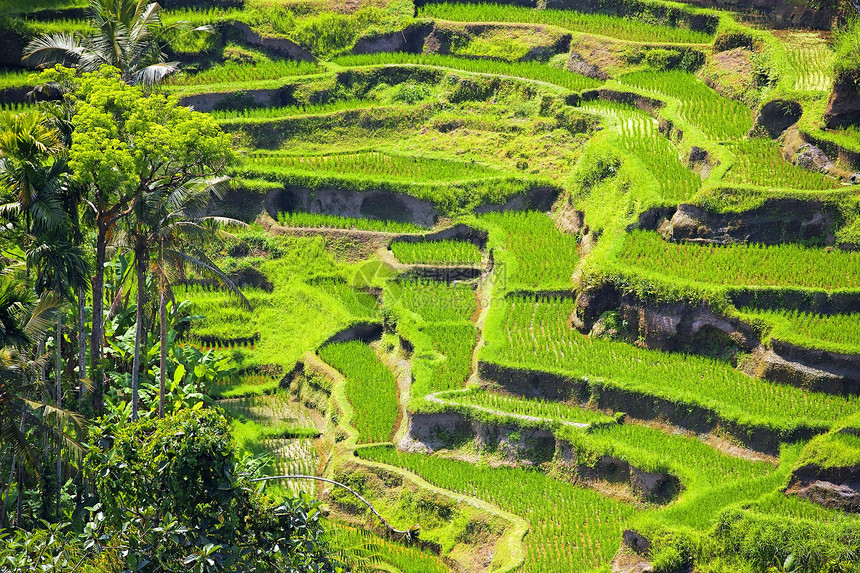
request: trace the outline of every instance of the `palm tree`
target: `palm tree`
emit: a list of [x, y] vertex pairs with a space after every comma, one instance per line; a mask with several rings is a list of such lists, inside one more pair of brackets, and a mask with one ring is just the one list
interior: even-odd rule
[[51, 313], [57, 311], [58, 301], [52, 294], [48, 294], [37, 301], [31, 291], [10, 277], [0, 277], [0, 312], [6, 332], [16, 332], [15, 341], [8, 337], [0, 351], [0, 446], [0, 461], [8, 454], [13, 458], [8, 483], [4, 486], [0, 481], [0, 529], [8, 522], [5, 510], [7, 498], [13, 482], [17, 482], [17, 493], [18, 497], [16, 523], [20, 523], [22, 508], [25, 470], [29, 470], [39, 476], [38, 458], [29, 441], [27, 426], [30, 421], [52, 433], [62, 445], [80, 452], [81, 446], [62, 430], [68, 420], [80, 427], [80, 418], [45, 401], [35, 400], [45, 385], [39, 374], [47, 357], [27, 354], [34, 340], [40, 338], [51, 326]]
[[233, 238], [224, 228], [245, 224], [233, 219], [199, 215], [212, 193], [220, 196], [226, 179], [204, 179], [198, 178], [176, 188], [140, 194], [135, 199], [135, 205], [128, 232], [120, 242], [134, 253], [137, 288], [136, 333], [132, 373], [132, 418], [137, 420], [140, 359], [140, 344], [142, 339], [144, 315], [143, 310], [146, 303], [146, 275], [151, 272], [159, 297], [160, 341], [159, 416], [164, 415], [167, 345], [167, 299], [173, 299], [172, 288], [176, 281], [185, 277], [186, 268], [214, 278], [236, 295], [243, 306], [250, 309], [250, 304], [224, 272], [205, 255], [203, 247], [208, 241]]
[[[79, 246], [72, 245], [63, 234], [66, 229], [58, 229], [53, 232], [41, 237], [38, 243], [27, 253], [29, 265], [37, 270], [35, 288], [37, 294], [52, 292], [60, 303], [64, 301], [72, 302], [75, 295], [89, 284], [89, 267]], [[58, 305], [56, 313], [55, 354], [55, 391], [54, 396], [55, 404], [58, 409], [63, 409], [62, 368], [62, 337], [63, 315], [62, 308]], [[57, 492], [62, 484], [62, 464], [61, 451], [58, 449], [56, 461]]]
[[197, 273], [213, 277], [240, 299], [241, 304], [250, 310], [250, 304], [237, 287], [217, 265], [206, 256], [203, 247], [207, 241], [235, 238], [225, 231], [225, 227], [245, 225], [241, 221], [220, 217], [198, 216], [212, 192], [220, 198], [224, 179], [212, 180], [198, 179], [165, 195], [160, 202], [157, 219], [153, 227], [154, 235], [151, 242], [152, 256], [151, 270], [155, 278], [159, 296], [160, 340], [159, 385], [159, 418], [164, 416], [167, 340], [167, 300], [173, 298], [172, 285], [179, 279], [184, 278], [186, 268], [191, 268]]
[[[179, 69], [179, 62], [165, 62], [166, 57], [155, 35], [171, 28], [187, 28], [183, 21], [173, 26], [163, 26], [160, 17], [161, 5], [147, 0], [91, 0], [88, 9], [90, 21], [96, 32], [92, 35], [60, 33], [46, 35], [29, 43], [24, 50], [24, 61], [34, 65], [59, 63], [73, 66], [84, 72], [96, 71], [103, 65], [109, 65], [119, 69], [125, 82], [134, 85], [153, 86]], [[205, 26], [191, 31], [211, 32], [211, 27]]]
[[60, 155], [63, 149], [59, 132], [47, 124], [43, 115], [36, 110], [16, 114], [7, 111], [0, 113], [0, 180], [12, 194], [0, 207], [0, 215], [13, 220], [23, 213], [25, 220], [25, 232], [30, 233], [55, 226], [64, 220], [65, 215], [58, 200], [58, 190], [63, 183], [67, 169], [65, 162], [59, 159], [55, 160], [46, 167], [46, 163]]

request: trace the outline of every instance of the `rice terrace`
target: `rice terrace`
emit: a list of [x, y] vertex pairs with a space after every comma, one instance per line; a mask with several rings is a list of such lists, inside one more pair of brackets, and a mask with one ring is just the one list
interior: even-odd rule
[[241, 572], [860, 573], [860, 0], [160, 0], [0, 0], [0, 573]]

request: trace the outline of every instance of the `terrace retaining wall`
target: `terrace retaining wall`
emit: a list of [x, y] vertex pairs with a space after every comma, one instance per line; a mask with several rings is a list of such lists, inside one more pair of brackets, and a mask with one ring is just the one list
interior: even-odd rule
[[668, 209], [658, 214], [649, 212], [640, 217], [640, 228], [658, 230], [665, 239], [698, 243], [728, 244], [733, 243], [755, 243], [772, 245], [790, 242], [805, 242], [816, 241], [826, 245], [835, 245], [835, 232], [840, 216], [837, 206], [821, 201], [786, 198], [769, 198], [760, 207], [738, 213], [716, 213], [695, 205], [681, 203], [675, 210]]
[[476, 228], [460, 223], [433, 233], [423, 234], [418, 235], [414, 234], [406, 234], [395, 237], [391, 242], [399, 242], [416, 243], [436, 241], [451, 240], [462, 241], [471, 243], [481, 250], [485, 249], [488, 238], [488, 234], [486, 230]]
[[752, 21], [778, 28], [799, 28], [823, 30], [829, 30], [836, 15], [836, 9], [832, 6], [820, 8], [811, 8], [790, 0], [683, 0], [684, 2], [698, 6], [740, 12]]
[[414, 224], [426, 227], [434, 226], [439, 216], [434, 204], [429, 201], [416, 198], [406, 194], [380, 190], [362, 191], [329, 188], [315, 189], [296, 187], [287, 187], [268, 191], [265, 200], [266, 211], [276, 220], [279, 213], [296, 211], [357, 218], [381, 219]]
[[650, 502], [666, 503], [674, 499], [681, 490], [680, 480], [672, 474], [642, 470], [615, 456], [602, 455], [592, 464], [577, 463], [577, 451], [570, 442], [556, 437], [551, 430], [483, 421], [459, 412], [411, 414], [407, 433], [398, 445], [399, 449], [412, 452], [431, 453], [439, 450], [456, 448], [473, 441], [479, 450], [487, 450], [501, 455], [503, 459], [520, 465], [531, 466], [552, 462], [573, 471], [578, 478], [629, 484], [635, 494]]
[[422, 53], [425, 41], [432, 31], [433, 25], [422, 23], [417, 23], [395, 32], [363, 37], [358, 39], [352, 49], [353, 54], [366, 54], [400, 52], [413, 53]]
[[551, 431], [538, 428], [524, 428], [520, 426], [485, 422], [458, 412], [446, 412], [442, 413], [418, 413], [410, 415], [407, 434], [398, 445], [400, 450], [429, 453], [443, 449], [453, 449], [474, 440], [479, 450], [489, 450], [501, 454], [505, 460], [533, 465], [551, 461], [555, 454], [556, 439]]
[[570, 377], [489, 363], [481, 361], [478, 368], [482, 378], [497, 382], [508, 392], [525, 397], [552, 400], [567, 400], [575, 386], [578, 395], [585, 390], [586, 396], [579, 396], [581, 402], [591, 402], [599, 409], [625, 413], [634, 418], [663, 421], [699, 433], [713, 433], [718, 431], [722, 434], [731, 436], [739, 442], [750, 449], [772, 455], [778, 455], [782, 443], [809, 439], [815, 435], [825, 432], [828, 428], [801, 424], [785, 431], [761, 424], [744, 424], [723, 418], [715, 411], [693, 403], [671, 400], [610, 385], [598, 380], [576, 380]]
[[383, 326], [379, 323], [368, 323], [358, 323], [342, 330], [333, 335], [320, 345], [321, 348], [330, 344], [345, 342], [358, 341], [365, 343], [369, 343], [379, 339], [382, 335], [383, 331]]
[[519, 194], [512, 197], [502, 204], [491, 204], [479, 206], [475, 210], [475, 214], [482, 214], [491, 212], [514, 211], [530, 210], [547, 212], [551, 210], [561, 192], [560, 188], [544, 186], [540, 186], [531, 188], [524, 193]]
[[587, 480], [601, 480], [613, 483], [628, 483], [637, 495], [648, 501], [656, 503], [667, 503], [673, 499], [681, 492], [682, 488], [680, 481], [677, 477], [667, 473], [657, 472], [650, 472], [637, 468], [625, 460], [609, 455], [602, 455], [592, 465], [580, 464], [576, 463], [577, 454], [573, 445], [564, 440], [557, 440], [556, 445], [556, 459], [561, 465], [574, 468], [577, 475]]
[[414, 265], [407, 271], [399, 276], [408, 280], [428, 280], [438, 282], [443, 282], [450, 284], [455, 282], [468, 281], [479, 278], [485, 271], [479, 267], [457, 266], [451, 266], [447, 267], [427, 265]]
[[860, 354], [843, 354], [799, 346], [783, 341], [775, 339], [771, 341], [771, 351], [760, 351], [756, 357], [756, 374], [765, 379], [780, 383], [788, 384], [813, 391], [833, 394], [850, 395], [860, 394]]
[[832, 141], [821, 138], [800, 129], [800, 134], [804, 141], [819, 148], [825, 152], [829, 158], [835, 157], [852, 168], [860, 170], [860, 152], [848, 149]]
[[824, 468], [815, 464], [806, 464], [795, 469], [789, 486], [785, 493], [796, 495], [828, 508], [857, 513], [860, 512], [860, 464], [852, 466], [844, 466]]

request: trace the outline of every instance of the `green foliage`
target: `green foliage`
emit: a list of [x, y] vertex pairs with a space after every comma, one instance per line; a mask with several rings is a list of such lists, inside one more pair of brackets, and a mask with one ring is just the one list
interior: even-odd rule
[[648, 71], [626, 74], [618, 78], [622, 83], [676, 98], [681, 102], [678, 112], [681, 117], [701, 130], [712, 140], [735, 140], [745, 137], [752, 127], [752, 111], [742, 103], [722, 97], [691, 73], [682, 71], [667, 71], [663, 72]]
[[857, 289], [860, 285], [860, 253], [815, 249], [792, 244], [772, 245], [747, 245], [705, 246], [667, 242], [654, 232], [636, 231], [627, 235], [618, 259], [623, 265], [651, 272], [658, 268], [661, 275], [713, 285], [750, 286], [790, 286], [826, 289]]
[[806, 170], [787, 161], [781, 155], [780, 146], [777, 141], [755, 139], [732, 144], [729, 148], [736, 158], [723, 180], [729, 182], [757, 185], [763, 187], [775, 187], [816, 190], [833, 189], [839, 187], [838, 181], [821, 173]]
[[851, 21], [838, 31], [836, 35], [834, 48], [835, 52], [835, 64], [834, 69], [837, 79], [854, 74], [856, 75], [860, 69], [860, 16]]
[[443, 241], [427, 241], [417, 242], [395, 241], [391, 244], [391, 249], [396, 258], [402, 263], [409, 264], [452, 265], [478, 265], [481, 261], [482, 255], [479, 249], [472, 243], [461, 241], [447, 240]]
[[585, 76], [537, 62], [507, 62], [485, 59], [470, 59], [453, 56], [434, 54], [399, 53], [385, 53], [343, 56], [337, 58], [333, 61], [339, 65], [351, 67], [387, 64], [410, 64], [426, 66], [435, 66], [478, 73], [500, 75], [535, 80], [557, 85], [573, 91], [579, 91], [600, 86], [602, 82]]
[[588, 14], [571, 10], [534, 9], [506, 4], [433, 3], [423, 6], [418, 12], [419, 17], [424, 17], [467, 22], [484, 22], [488, 21], [543, 24], [556, 26], [572, 31], [605, 36], [633, 42], [674, 43], [711, 43], [713, 35], [685, 28], [653, 24], [632, 18], [603, 14]]
[[354, 424], [359, 433], [359, 443], [373, 443], [390, 441], [398, 414], [397, 384], [391, 371], [380, 360], [372, 348], [359, 341], [328, 344], [318, 351], [321, 358], [342, 373], [346, 379], [346, 393], [355, 411]]
[[571, 277], [579, 260], [576, 238], [560, 231], [546, 214], [531, 211], [523, 212], [511, 212], [487, 213], [479, 219], [490, 227], [491, 241], [496, 257], [500, 287], [507, 290], [528, 289], [567, 289], [571, 287]]
[[[586, 337], [571, 328], [568, 321], [573, 309], [572, 299], [532, 297], [509, 297], [503, 300], [494, 300], [485, 330], [487, 345], [481, 352], [482, 359], [513, 367], [553, 372], [573, 377], [588, 377], [592, 384], [615, 387], [640, 395], [651, 396], [708, 408], [726, 419], [780, 429], [792, 428], [802, 423], [828, 427], [858, 406], [856, 397], [847, 398], [804, 391], [797, 388], [750, 378], [725, 363], [696, 356], [642, 349], [625, 343]], [[736, 399], [741, 393], [746, 398], [741, 402]]]
[[[493, 468], [485, 465], [399, 452], [391, 448], [375, 447], [357, 450], [361, 457], [409, 469], [435, 485], [457, 492], [475, 496], [528, 519], [530, 530], [524, 541], [528, 559], [521, 570], [530, 572], [551, 570], [562, 564], [575, 570], [586, 570], [609, 561], [618, 549], [624, 522], [634, 511], [632, 505], [550, 477], [536, 470], [506, 467]], [[573, 537], [578, 543], [566, 542]], [[600, 517], [583, 519], [584, 515]]]
[[160, 420], [147, 420], [121, 427], [103, 429], [87, 456], [88, 477], [96, 487], [100, 500], [87, 532], [98, 546], [125, 547], [124, 562], [132, 570], [153, 566], [162, 570], [207, 572], [237, 570], [275, 571], [285, 567], [319, 567], [325, 571], [341, 570], [329, 559], [317, 506], [304, 497], [288, 499], [278, 507], [271, 503], [248, 481], [253, 475], [249, 466], [236, 463], [226, 420], [214, 411], [185, 410]]
[[414, 233], [426, 231], [426, 228], [409, 223], [382, 219], [356, 218], [294, 211], [289, 213], [282, 212], [278, 214], [278, 220], [281, 225], [292, 227], [315, 228], [329, 228], [346, 229], [392, 233]]
[[732, 510], [723, 514], [715, 530], [716, 541], [721, 544], [720, 553], [760, 571], [779, 571], [788, 570], [802, 572], [853, 573], [859, 570], [857, 556], [860, 551], [860, 533], [855, 524], [825, 524], [776, 516], [754, 514], [740, 510]]
[[[144, 184], [154, 189], [167, 184], [176, 187], [194, 177], [210, 176], [230, 161], [233, 155], [229, 136], [223, 134], [215, 121], [209, 116], [179, 105], [177, 99], [160, 94], [144, 95], [141, 89], [124, 84], [116, 70], [105, 66], [101, 71], [80, 75], [79, 85], [71, 97], [78, 111], [72, 121], [75, 131], [75, 138], [69, 151], [70, 165], [77, 182], [111, 190], [118, 195], [132, 195]], [[53, 79], [47, 71], [42, 80]]]
[[[30, 531], [21, 529], [14, 531], [0, 531], [0, 564], [5, 572], [22, 572], [36, 570], [50, 571], [55, 570], [72, 570], [83, 561], [83, 545], [72, 530], [69, 522], [54, 524], [43, 522], [40, 528]], [[89, 573], [91, 569], [83, 569], [84, 573]]]

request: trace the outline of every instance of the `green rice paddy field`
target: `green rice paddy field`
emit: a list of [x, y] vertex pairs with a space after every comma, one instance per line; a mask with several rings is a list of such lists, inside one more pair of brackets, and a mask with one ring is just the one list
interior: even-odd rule
[[[755, 27], [731, 12], [660, 0], [610, 2], [595, 14], [592, 2], [563, 1], [545, 9], [512, 3], [383, 0], [280, 2], [249, 0], [230, 7], [167, 9], [163, 20], [215, 26], [215, 34], [174, 46], [183, 70], [157, 89], [192, 100], [231, 134], [238, 158], [229, 169], [237, 184], [210, 208], [245, 221], [235, 241], [209, 245], [206, 253], [236, 280], [252, 308], [243, 308], [229, 292], [193, 277], [174, 287], [173, 296], [192, 301], [187, 342], [232, 358], [234, 374], [206, 390], [229, 413], [240, 450], [271, 454], [270, 473], [314, 473], [329, 478], [345, 464], [369, 501], [383, 508], [412, 507], [429, 523], [433, 543], [410, 545], [368, 532], [369, 514], [327, 505], [333, 542], [372, 552], [372, 571], [526, 571], [557, 572], [627, 571], [619, 563], [649, 562], [655, 572], [860, 572], [860, 517], [855, 506], [812, 502], [792, 473], [802, 463], [857, 469], [860, 459], [851, 421], [860, 411], [860, 189], [852, 184], [860, 126], [826, 127], [823, 117], [839, 67], [829, 33], [773, 30], [765, 17]], [[82, 3], [41, 0], [25, 11], [16, 2], [0, 2], [1, 25], [33, 37], [44, 32], [89, 30], [76, 14]], [[803, 114], [780, 139], [763, 137], [754, 127], [762, 105], [776, 99], [796, 102]], [[12, 114], [30, 106], [19, 93], [36, 80], [11, 64], [0, 76], [0, 106]], [[834, 163], [826, 172], [792, 160], [803, 141], [815, 141]], [[673, 240], [679, 203], [701, 207], [704, 218], [687, 224], [692, 240]], [[680, 332], [694, 321], [711, 321], [706, 340], [689, 345]], [[787, 345], [801, 349], [774, 368], [762, 358]], [[239, 22], [262, 35], [259, 43], [229, 30]], [[415, 499], [391, 499], [406, 482], [416, 485]], [[812, 390], [824, 380], [839, 380], [843, 393]], [[279, 42], [301, 49], [306, 61], [291, 60]], [[415, 238], [457, 225], [457, 233]], [[645, 550], [625, 531], [635, 532], [651, 545]], [[384, 476], [390, 487], [368, 487]], [[465, 515], [445, 504], [467, 504]]]

